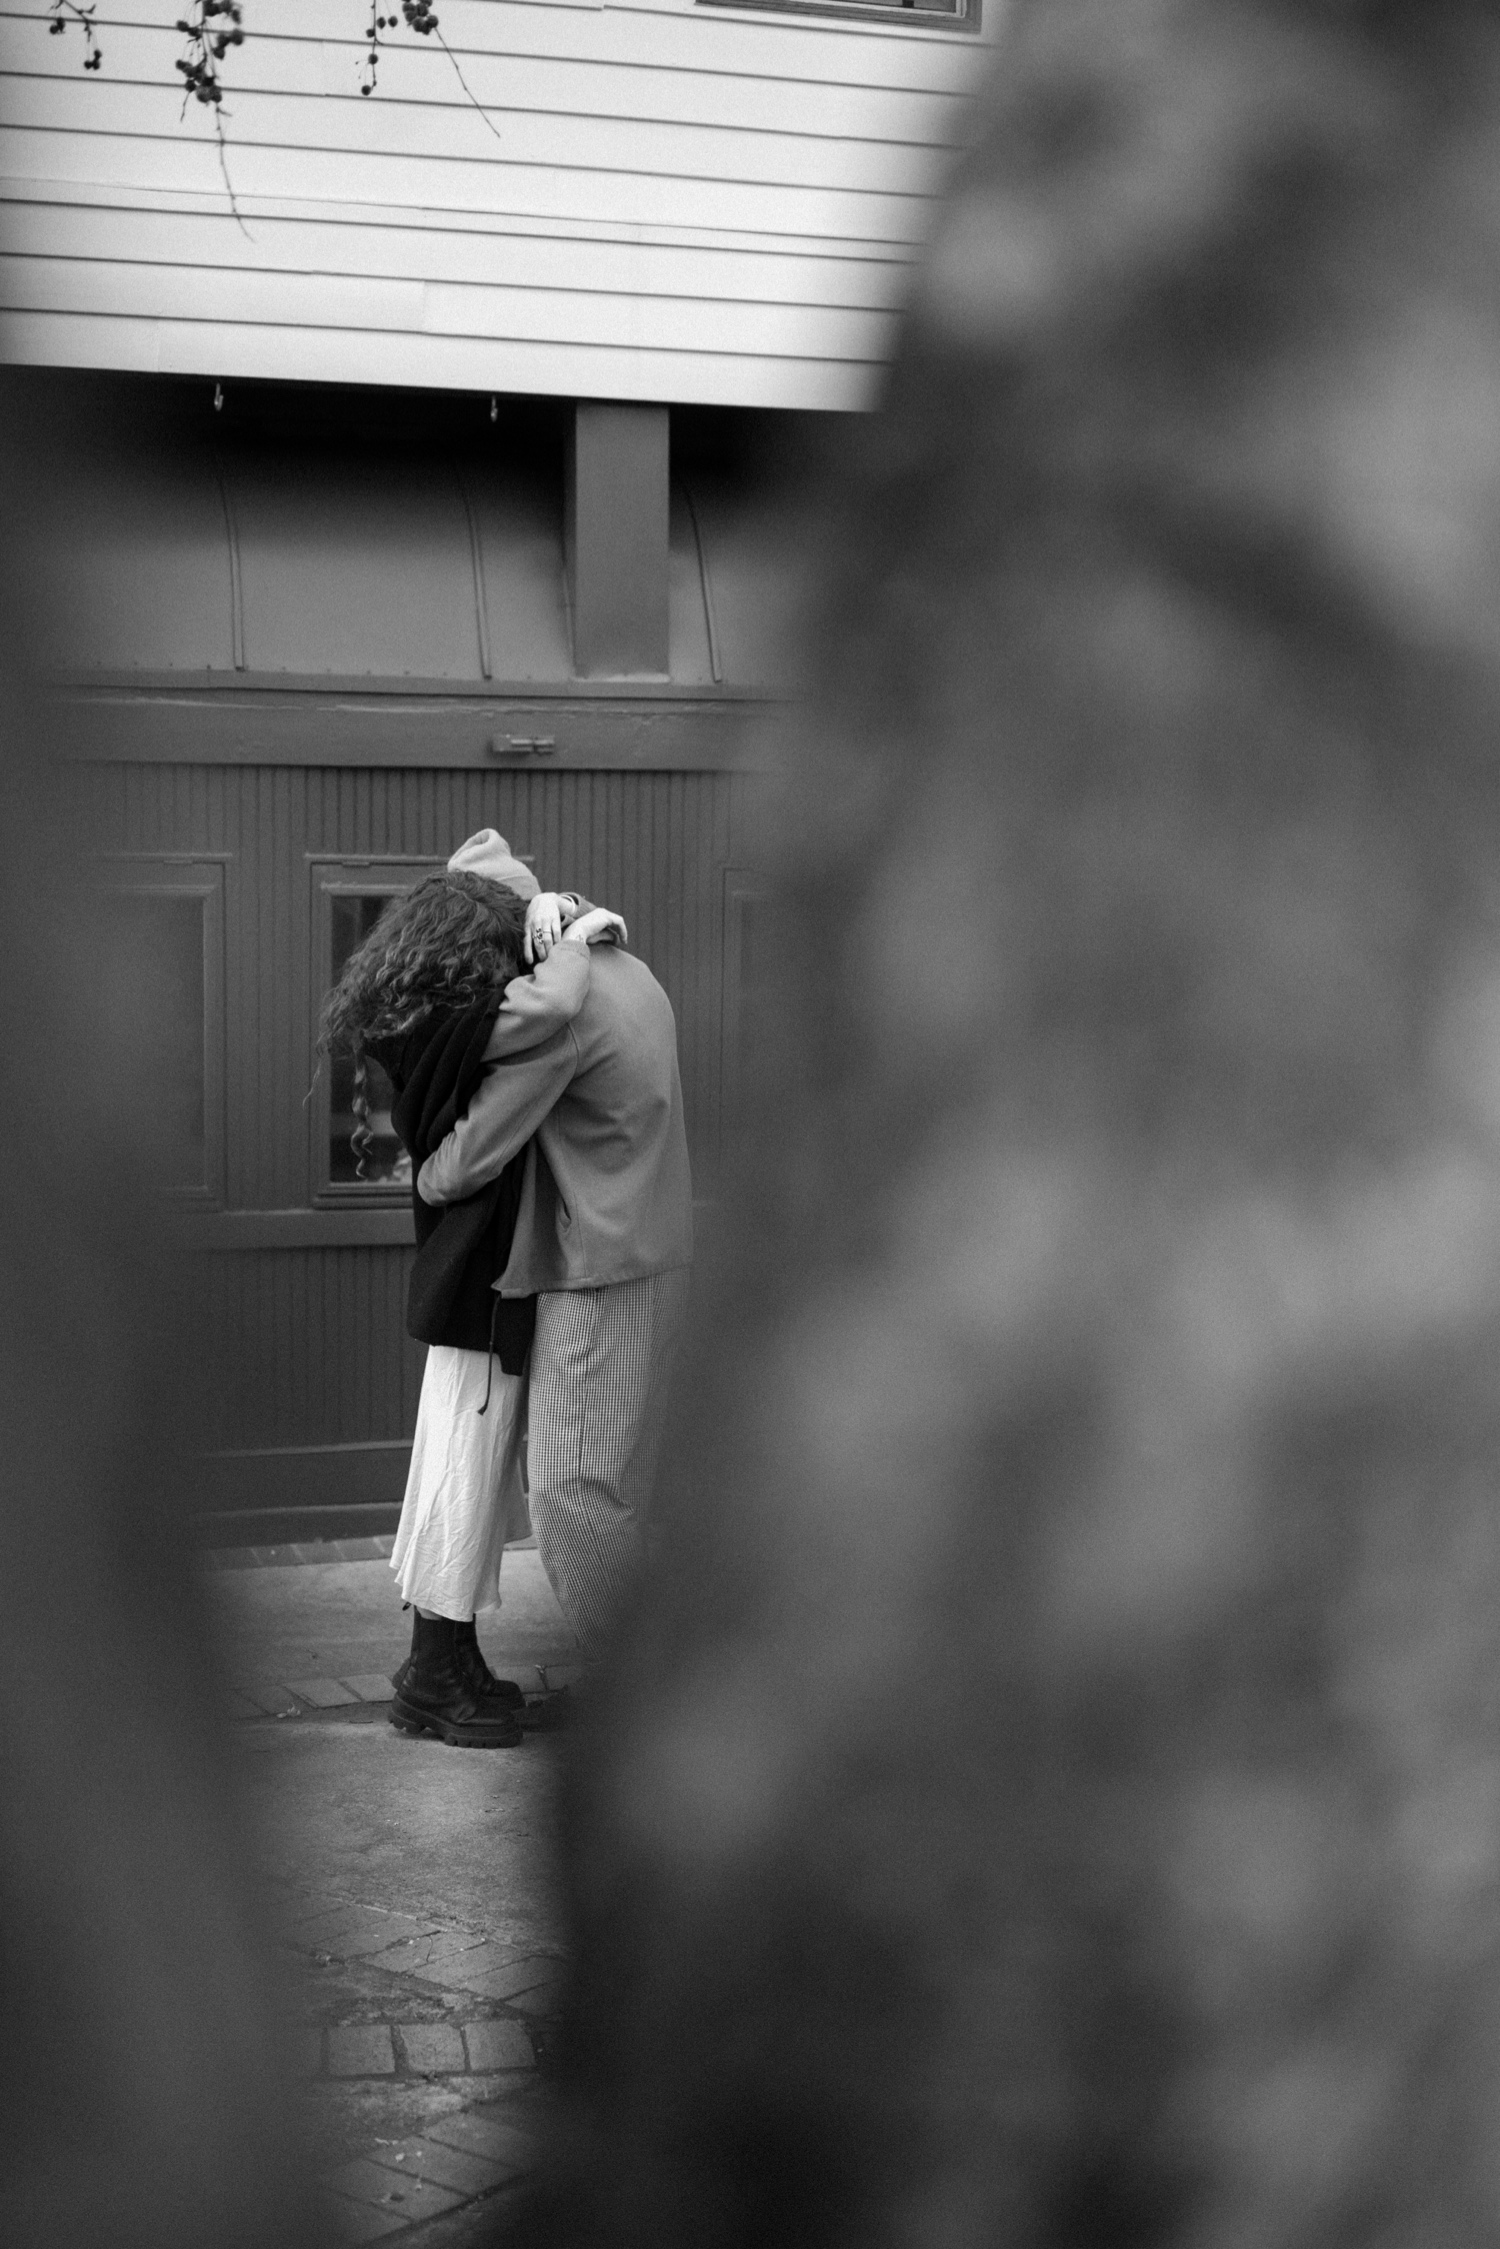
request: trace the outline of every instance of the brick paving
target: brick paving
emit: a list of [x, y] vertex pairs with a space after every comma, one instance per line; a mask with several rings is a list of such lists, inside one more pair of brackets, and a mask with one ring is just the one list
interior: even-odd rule
[[[227, 1708], [233, 1720], [245, 1722], [325, 1716], [372, 1717], [393, 1697], [389, 1671], [349, 1667], [356, 1650], [345, 1641], [345, 1662], [308, 1661], [315, 1651], [305, 1646], [290, 1658], [284, 1649], [276, 1659], [278, 1669], [262, 1668], [267, 1648], [253, 1640], [235, 1651], [225, 1683]], [[210, 1583], [233, 1584], [236, 1573], [254, 1572], [262, 1587], [292, 1580], [307, 1585], [324, 1579], [324, 1572], [308, 1565], [388, 1562], [394, 1541], [389, 1534], [311, 1544], [208, 1550], [198, 1557]], [[526, 1655], [518, 1649], [510, 1665], [536, 1716], [550, 1695], [577, 1682], [581, 1669], [550, 1633], [555, 1645], [534, 1646]], [[398, 1647], [408, 1632], [390, 1598], [393, 1589], [384, 1571], [377, 1571], [380, 1606], [387, 1611], [381, 1630], [392, 1624]], [[513, 1548], [512, 1583], [517, 1565], [537, 1564], [533, 1540]], [[360, 1651], [367, 1663], [370, 1650], [366, 1639]], [[394, 1651], [390, 1669], [401, 1659]]]
[[327, 2175], [324, 2184], [328, 2191], [376, 2208], [409, 2224], [454, 2209], [467, 2197], [436, 2186], [415, 2173], [398, 2173], [365, 2157], [346, 2164]]
[[459, 2074], [470, 2067], [462, 2026], [454, 2023], [411, 2022], [392, 2025], [402, 2066], [411, 2073], [423, 2075]]
[[403, 2137], [374, 2136], [358, 2154], [324, 2166], [318, 2182], [323, 2205], [338, 2236], [353, 2241], [383, 2239], [523, 2180], [534, 2165], [534, 2141], [516, 2101], [536, 2082], [539, 2028], [555, 2005], [564, 1962], [555, 1954], [515, 1954], [477, 1930], [425, 1926], [421, 1917], [280, 1884], [274, 1898], [282, 1943], [302, 1973], [310, 2005], [318, 2003], [317, 1971], [355, 1966], [362, 1974], [358, 2021], [296, 2022], [288, 2027], [288, 2061], [304, 2083], [337, 2089], [403, 2083], [452, 2098], [453, 2105]]
[[198, 1557], [202, 1566], [212, 1570], [240, 1570], [381, 1559], [388, 1560], [394, 1548], [394, 1534], [377, 1534], [355, 1538], [236, 1548], [205, 1548]]
[[385, 2169], [397, 2171], [401, 2176], [419, 2178], [456, 2193], [460, 2198], [476, 2197], [518, 2175], [520, 2168], [516, 2163], [479, 2156], [448, 2145], [429, 2136], [414, 2137], [381, 2149], [377, 2160]]
[[[407, 1739], [384, 1724], [393, 1669], [410, 1637], [385, 1566], [391, 1541], [359, 1540], [302, 1552], [275, 1549], [207, 1557], [223, 1628], [226, 1701], [262, 1822], [259, 1856], [282, 1959], [285, 2068], [300, 2087], [328, 2243], [414, 2237], [427, 2244], [476, 2240], [488, 2224], [488, 2203], [514, 2197], [533, 2168], [563, 1966], [547, 1839], [560, 1743], [544, 1729], [519, 1750], [490, 1760]], [[506, 1610], [482, 1621], [492, 1662], [540, 1701], [577, 1673], [534, 1553], [507, 1563]], [[308, 1561], [343, 1562], [344, 1569], [307, 1568]]]
[[[230, 1715], [237, 1720], [294, 1718], [315, 1711], [349, 1709], [362, 1704], [386, 1704], [393, 1698], [391, 1679], [385, 1674], [360, 1673], [344, 1677], [298, 1677], [284, 1683], [236, 1678], [229, 1686]], [[580, 1666], [555, 1664], [531, 1666], [536, 1678], [522, 1688], [529, 1706], [536, 1712], [557, 1692], [574, 1684], [581, 1675]]]
[[533, 2066], [536, 2056], [525, 2026], [514, 2021], [499, 2019], [484, 2019], [466, 2024], [462, 2032], [471, 2070], [478, 2072], [490, 2072]]
[[[390, 1678], [383, 1674], [357, 1674], [344, 1678], [297, 1678], [284, 1683], [236, 1679], [229, 1688], [230, 1715], [237, 1720], [294, 1718], [313, 1711], [350, 1709], [357, 1705], [390, 1703], [393, 1693]], [[532, 1667], [537, 1677], [523, 1688], [528, 1705], [538, 1712], [551, 1696], [581, 1677], [579, 1666], [554, 1664]]]

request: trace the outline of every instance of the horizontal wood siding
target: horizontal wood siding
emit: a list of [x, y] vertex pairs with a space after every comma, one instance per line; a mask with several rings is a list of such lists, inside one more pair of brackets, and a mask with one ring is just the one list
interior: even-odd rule
[[965, 121], [999, 0], [982, 36], [926, 25], [736, 13], [679, 0], [605, 8], [554, 0], [446, 0], [441, 24], [453, 53], [401, 33], [384, 56], [376, 98], [360, 98], [360, 0], [257, 0], [246, 44], [226, 64], [226, 165], [246, 228], [230, 216], [218, 144], [200, 108], [179, 121], [171, 11], [138, 0], [102, 30], [104, 69], [84, 76], [78, 37], [50, 38], [43, 15], [0, 8], [0, 170], [8, 203], [0, 268], [0, 349], [31, 362], [755, 404], [844, 407], [866, 404], [889, 347], [908, 272]]

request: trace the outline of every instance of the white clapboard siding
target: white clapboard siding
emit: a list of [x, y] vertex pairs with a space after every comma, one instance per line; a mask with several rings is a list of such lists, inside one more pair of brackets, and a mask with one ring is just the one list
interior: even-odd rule
[[[383, 61], [380, 91], [372, 100], [359, 94], [364, 52], [358, 43], [258, 36], [224, 68], [236, 123], [242, 99], [268, 94], [345, 103], [373, 138], [381, 137], [381, 117], [406, 110], [455, 112], [449, 124], [486, 132], [470, 94], [504, 131], [507, 115], [528, 113], [594, 116], [705, 126], [723, 131], [807, 133], [821, 139], [887, 137], [946, 142], [954, 111], [967, 99], [956, 86], [829, 84], [814, 76], [729, 75], [720, 69], [668, 67], [584, 52], [573, 54], [502, 49], [459, 56], [462, 84], [448, 52], [419, 44]], [[135, 85], [171, 93], [179, 39], [137, 26], [110, 26], [107, 74], [82, 80], [95, 100], [111, 86]], [[7, 40], [8, 66], [15, 76], [74, 83], [78, 74], [57, 70], [58, 55], [41, 54], [42, 69], [26, 68], [21, 57], [42, 27], [33, 22], [24, 36], [19, 26]]]
[[[417, 209], [499, 210], [502, 215], [710, 231], [735, 231], [821, 242], [855, 239], [912, 247], [924, 237], [928, 205], [914, 196], [706, 179], [675, 179], [649, 173], [563, 170], [545, 165], [503, 167], [486, 162], [233, 145], [226, 156], [230, 182], [247, 219], [254, 200], [293, 194], [347, 212], [350, 206], [368, 203]], [[113, 185], [153, 191], [186, 185], [219, 194], [227, 232], [234, 225], [225, 196], [218, 148], [211, 137], [193, 142], [97, 134], [88, 141], [0, 126], [0, 145], [14, 161], [14, 176], [23, 181], [102, 179]]]
[[[170, 211], [27, 201], [13, 204], [10, 228], [11, 262], [19, 270], [37, 261], [101, 260], [113, 264], [275, 278], [280, 275], [402, 281], [420, 272], [428, 283], [496, 287], [502, 268], [493, 234], [440, 227], [336, 225], [319, 216], [256, 214], [253, 241], [237, 233], [226, 243], [221, 211]], [[906, 266], [888, 253], [854, 257], [782, 252], [761, 241], [747, 247], [613, 236], [567, 240], [564, 280], [555, 237], [543, 232], [511, 232], [503, 242], [503, 280], [508, 286], [579, 292], [633, 293], [755, 306], [783, 304], [885, 313]], [[27, 292], [20, 282], [6, 286], [14, 302]]]
[[[853, 371], [848, 362], [780, 360], [760, 352], [752, 360], [694, 352], [653, 354], [594, 346], [527, 344], [514, 341], [378, 335], [380, 383], [400, 387], [524, 393], [816, 410], [865, 406], [877, 396], [879, 369]], [[13, 356], [40, 365], [185, 374], [222, 374], [247, 380], [347, 383], [351, 351], [368, 332], [279, 328], [64, 315], [37, 318], [30, 328], [43, 348]]]
[[[0, 309], [46, 314], [69, 312], [83, 295], [97, 316], [225, 324], [237, 318], [261, 326], [281, 324], [481, 339], [502, 333], [508, 340], [684, 353], [696, 349], [701, 329], [700, 302], [690, 297], [553, 289], [489, 288], [408, 280], [340, 278], [279, 273], [233, 274], [214, 269], [164, 268], [110, 262], [9, 259], [0, 273]], [[833, 336], [845, 357], [876, 363], [888, 342], [888, 314], [839, 308], [720, 302], [715, 310], [717, 349], [742, 357], [761, 350], [778, 357], [816, 358], [819, 338]]]
[[[787, 82], [971, 92], [974, 83], [972, 34], [936, 22], [875, 22], [692, 5], [690, 0], [624, 0], [624, 4], [598, 7], [561, 0], [450, 0], [440, 16], [448, 48], [472, 81], [471, 63], [491, 55], [598, 60], [678, 73], [701, 69], [743, 82], [778, 78]], [[227, 86], [265, 83], [272, 65], [255, 59], [254, 46], [324, 47], [353, 56], [364, 51], [358, 31], [369, 15], [366, 0], [253, 0], [252, 37], [226, 64]], [[418, 73], [430, 68], [442, 79], [452, 72], [435, 43], [401, 32], [384, 52], [381, 98], [413, 99]], [[111, 62], [118, 40], [138, 33], [156, 43], [169, 67], [182, 44], [171, 28], [176, 1], [130, 0], [127, 6], [112, 6], [108, 23]], [[45, 19], [26, 5], [7, 0], [0, 16], [28, 29], [27, 67], [56, 68], [69, 40], [49, 41]], [[987, 44], [994, 30], [993, 13], [979, 45]], [[77, 69], [76, 33], [68, 66]]]
[[253, 0], [246, 44], [227, 60], [224, 147], [200, 105], [180, 116], [171, 0], [127, 0], [128, 19], [101, 24], [104, 70], [85, 75], [77, 30], [60, 39], [13, 3], [0, 18], [0, 351], [16, 361], [800, 407], [858, 407], [872, 399], [936, 197], [967, 128], [970, 98], [992, 37], [939, 26], [756, 12], [664, 0], [600, 7], [583, 0], [438, 0], [446, 48], [399, 31], [382, 57], [377, 95], [358, 95], [365, 0]]
[[[669, 193], [703, 185], [732, 189], [768, 189], [783, 197], [810, 190], [923, 199], [936, 155], [930, 144], [749, 130], [728, 135], [720, 128], [593, 114], [497, 111], [498, 140], [474, 108], [430, 109], [310, 94], [295, 96], [248, 91], [235, 96], [233, 151], [244, 162], [271, 157], [287, 168], [289, 186], [304, 152], [321, 161], [401, 160], [435, 178], [454, 165], [484, 167], [503, 203], [510, 174], [530, 169], [590, 176], [634, 176], [660, 181]], [[78, 91], [66, 80], [6, 76], [0, 83], [0, 129], [69, 135]], [[169, 89], [131, 84], [110, 87], [107, 113], [112, 133], [172, 145], [178, 112]]]
[[[803, 262], [872, 263], [906, 269], [911, 263], [910, 245], [849, 237], [808, 237], [672, 224], [654, 228], [613, 219], [581, 221], [552, 213], [540, 217], [489, 210], [481, 212], [266, 196], [255, 203], [258, 219], [324, 225], [342, 245], [350, 270], [364, 270], [364, 260], [377, 260], [373, 270], [387, 270], [395, 238], [410, 234], [425, 260], [434, 257], [433, 238], [452, 234], [501, 243], [507, 238], [567, 241], [572, 244], [622, 244], [743, 253], [793, 261], [792, 271]], [[0, 178], [10, 215], [23, 219], [27, 210], [74, 208], [141, 213], [189, 213], [218, 221], [221, 258], [231, 262], [234, 255], [222, 181], [205, 191], [121, 188], [99, 182]], [[260, 235], [241, 228], [239, 238], [252, 264], [260, 261]]]

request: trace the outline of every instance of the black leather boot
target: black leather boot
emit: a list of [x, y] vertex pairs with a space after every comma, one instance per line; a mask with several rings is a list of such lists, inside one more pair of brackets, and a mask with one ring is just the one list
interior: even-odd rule
[[517, 1682], [499, 1677], [491, 1671], [480, 1647], [477, 1634], [477, 1620], [456, 1623], [455, 1636], [460, 1662], [466, 1666], [468, 1677], [473, 1685], [502, 1706], [514, 1710], [519, 1716], [525, 1705], [525, 1697]]
[[457, 1640], [463, 1627], [451, 1619], [422, 1617], [414, 1613], [413, 1650], [392, 1703], [390, 1715], [392, 1726], [406, 1734], [430, 1734], [454, 1746], [498, 1748], [518, 1745], [523, 1737], [513, 1709], [476, 1689]]
[[[419, 1619], [417, 1609], [412, 1605], [413, 1631], [411, 1650], [391, 1676], [391, 1685], [398, 1694], [411, 1667], [417, 1648], [417, 1630]], [[408, 1604], [403, 1604], [404, 1609]]]
[[[525, 1697], [519, 1685], [510, 1679], [499, 1678], [490, 1671], [478, 1642], [476, 1619], [453, 1620], [457, 1658], [469, 1682], [482, 1697], [520, 1715], [525, 1710]], [[415, 1608], [412, 1651], [391, 1677], [392, 1687], [399, 1693], [410, 1670], [417, 1648], [416, 1626], [419, 1620]]]

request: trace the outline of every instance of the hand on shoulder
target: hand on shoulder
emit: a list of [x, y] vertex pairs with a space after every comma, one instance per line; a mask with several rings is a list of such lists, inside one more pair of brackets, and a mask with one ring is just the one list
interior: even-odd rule
[[528, 901], [525, 922], [525, 953], [528, 963], [534, 964], [546, 959], [552, 948], [559, 942], [562, 930], [576, 909], [576, 902], [570, 894], [542, 891]]
[[623, 918], [609, 909], [594, 908], [572, 921], [564, 934], [562, 942], [589, 945], [604, 943], [628, 944], [628, 931]]

